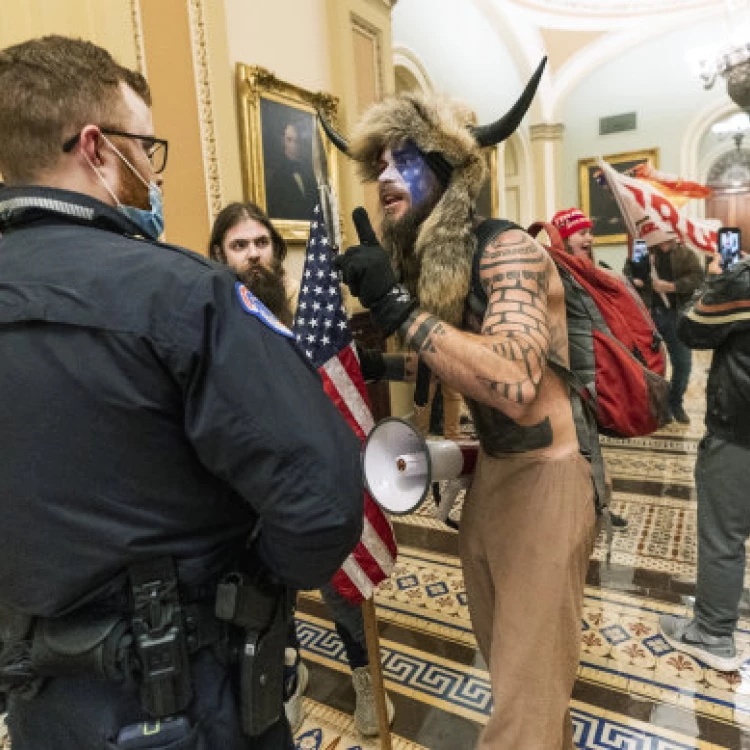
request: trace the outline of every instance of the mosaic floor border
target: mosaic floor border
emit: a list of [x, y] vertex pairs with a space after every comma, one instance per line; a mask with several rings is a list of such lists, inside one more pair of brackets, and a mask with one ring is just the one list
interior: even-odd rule
[[[438, 657], [426, 655], [418, 650], [384, 639], [381, 643], [386, 689], [416, 700], [427, 705], [470, 720], [480, 725], [485, 723], [491, 708], [489, 681], [483, 670], [451, 663]], [[665, 727], [661, 727], [597, 708], [579, 701], [571, 701], [575, 744], [582, 750], [612, 750], [625, 748], [637, 750], [727, 750], [721, 746], [688, 737]], [[349, 672], [341, 643], [335, 644], [337, 637], [331, 625], [320, 618], [301, 614], [298, 630], [305, 658], [344, 674]], [[317, 740], [317, 722], [313, 716], [305, 720], [313, 726], [312, 730], [305, 725], [301, 734]], [[298, 745], [299, 750], [327, 750], [326, 745], [319, 744]]]
[[[662, 614], [687, 614], [685, 607], [651, 600], [623, 593], [587, 587], [585, 591], [580, 679], [614, 690], [682, 708], [730, 724], [750, 727], [750, 661], [738, 672], [727, 674], [715, 672], [690, 657], [674, 652], [658, 633], [658, 616]], [[458, 559], [417, 550], [402, 550], [396, 574], [380, 587], [377, 602], [379, 617], [415, 630], [451, 639], [469, 646], [474, 645]], [[421, 690], [445, 710], [477, 713], [477, 702], [490, 699], [485, 670], [469, 667], [394, 643], [385, 643], [385, 647], [393, 656], [386, 659], [386, 676], [413, 695]], [[320, 656], [343, 660], [342, 647], [327, 621], [318, 620], [301, 640]], [[750, 622], [741, 619], [737, 635], [738, 647], [750, 655]], [[434, 690], [435, 683], [450, 687], [449, 700]], [[427, 671], [427, 687], [409, 676]], [[334, 640], [318, 641], [323, 633]], [[462, 685], [460, 675], [467, 675], [468, 683]], [[430, 669], [438, 670], [430, 677]]]

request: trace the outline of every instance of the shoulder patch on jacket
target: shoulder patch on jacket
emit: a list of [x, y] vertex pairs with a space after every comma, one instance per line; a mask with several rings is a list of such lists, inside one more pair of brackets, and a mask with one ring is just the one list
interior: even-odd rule
[[291, 339], [296, 340], [295, 336], [257, 297], [253, 295], [245, 285], [238, 281], [234, 284], [241, 305], [245, 312], [255, 317], [272, 330], [279, 334]]

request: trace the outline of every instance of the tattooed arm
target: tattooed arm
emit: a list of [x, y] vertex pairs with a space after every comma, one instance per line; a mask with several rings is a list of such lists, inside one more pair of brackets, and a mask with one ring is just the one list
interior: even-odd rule
[[536, 398], [546, 363], [550, 342], [547, 302], [550, 259], [536, 241], [520, 230], [510, 230], [502, 234], [484, 250], [480, 263], [480, 279], [488, 297], [488, 305], [480, 335], [459, 331], [432, 315], [415, 310], [400, 328], [408, 346], [416, 352], [440, 379], [466, 396], [497, 409], [513, 419], [521, 419]]

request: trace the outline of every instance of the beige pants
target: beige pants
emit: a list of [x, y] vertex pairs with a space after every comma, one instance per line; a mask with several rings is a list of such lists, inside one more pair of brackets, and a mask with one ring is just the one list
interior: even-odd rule
[[484, 750], [572, 750], [572, 728], [568, 706], [578, 667], [584, 582], [594, 539], [595, 515], [589, 463], [577, 454], [553, 459], [522, 455], [494, 460], [483, 453], [460, 520], [460, 550], [470, 613], [478, 644], [489, 668], [494, 706], [477, 748]]
[[[463, 399], [458, 391], [441, 384], [441, 390], [443, 401], [443, 436], [450, 440], [460, 440], [462, 436], [460, 426], [460, 418]], [[414, 406], [414, 424], [425, 437], [429, 431], [430, 416], [438, 380], [432, 376], [430, 386], [428, 402], [424, 407]]]

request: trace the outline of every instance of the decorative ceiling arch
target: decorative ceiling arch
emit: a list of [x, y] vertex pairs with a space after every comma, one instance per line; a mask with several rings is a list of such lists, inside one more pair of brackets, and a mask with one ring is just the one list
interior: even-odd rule
[[709, 12], [714, 15], [726, 8], [726, 0], [494, 0], [499, 4], [512, 4], [518, 13], [524, 14], [533, 23], [541, 27], [576, 30], [619, 30], [626, 26], [643, 26], [644, 22], [649, 23], [673, 19], [679, 15], [697, 12]]
[[402, 68], [408, 71], [415, 80], [422, 91], [427, 92], [435, 89], [423, 63], [417, 54], [407, 47], [400, 45], [393, 46], [393, 62], [395, 68]]
[[[525, 81], [532, 75], [542, 57], [546, 54], [544, 42], [538, 28], [527, 22], [523, 16], [514, 12], [509, 3], [498, 2], [494, 0], [473, 0], [478, 11], [484, 16], [502, 44], [506, 47], [516, 65], [521, 79]], [[548, 71], [542, 78], [538, 91], [530, 110], [531, 117], [538, 121], [550, 122], [551, 106], [550, 98], [551, 90], [551, 76]]]
[[[589, 30], [588, 37], [591, 41], [582, 40], [584, 46], [555, 70], [549, 69], [542, 81], [531, 112], [536, 121], [552, 123], [560, 121], [567, 97], [576, 86], [595, 70], [624, 52], [649, 40], [708, 18], [714, 19], [725, 7], [725, 0], [473, 0], [476, 7], [484, 16], [512, 57], [522, 77], [528, 77], [542, 56], [548, 53], [545, 43], [552, 29]], [[591, 30], [598, 30], [604, 35], [591, 34]]]
[[683, 136], [682, 142], [680, 163], [681, 167], [681, 174], [688, 178], [699, 179], [705, 176], [699, 172], [699, 159], [701, 140], [710, 130], [713, 124], [738, 111], [737, 105], [727, 97], [723, 103], [708, 102], [704, 108], [698, 112], [688, 125]]

